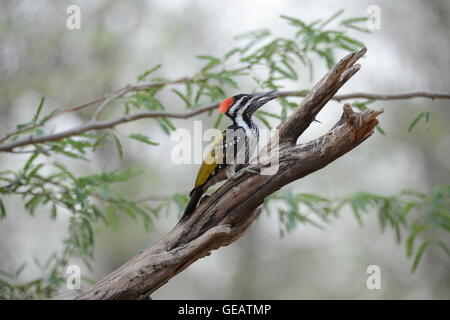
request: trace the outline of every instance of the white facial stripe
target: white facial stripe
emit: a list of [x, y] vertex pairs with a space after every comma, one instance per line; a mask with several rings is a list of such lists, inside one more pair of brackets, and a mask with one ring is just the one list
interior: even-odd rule
[[255, 96], [251, 98], [250, 98], [245, 105], [246, 106], [244, 106], [239, 110], [239, 114], [242, 115], [245, 110], [247, 110], [247, 109], [250, 105], [257, 97]]
[[229, 109], [228, 113], [230, 114], [234, 114], [236, 110], [237, 109], [244, 98], [243, 96], [242, 98], [241, 98], [233, 104], [233, 106]]
[[[248, 100], [244, 106], [239, 107], [236, 108], [234, 112], [235, 117], [240, 116], [244, 113], [244, 112], [249, 106], [257, 97], [255, 96], [249, 99]], [[249, 96], [245, 96], [239, 100], [237, 104], [237, 107], [241, 103], [243, 98], [247, 97]]]

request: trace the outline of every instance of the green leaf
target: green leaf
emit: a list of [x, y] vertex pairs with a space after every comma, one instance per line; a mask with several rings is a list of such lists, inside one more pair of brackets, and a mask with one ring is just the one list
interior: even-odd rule
[[14, 275], [16, 278], [20, 276], [20, 275], [26, 267], [26, 263], [22, 263], [18, 269], [16, 271]]
[[39, 125], [43, 125], [44, 124], [52, 117], [57, 113], [61, 110], [60, 109], [56, 109], [52, 111], [42, 119], [39, 121]]
[[104, 142], [107, 141], [107, 138], [110, 133], [111, 132], [105, 131], [107, 132], [104, 132], [99, 135], [95, 135], [89, 138], [95, 139], [95, 141], [92, 145], [92, 150], [95, 151], [100, 146], [104, 145]]
[[85, 161], [89, 161], [87, 158], [82, 155], [78, 153], [73, 152], [65, 149], [64, 147], [57, 143], [53, 143], [51, 144], [52, 148], [52, 151], [59, 153], [71, 158], [85, 160]]
[[400, 215], [402, 219], [405, 219], [406, 217], [417, 204], [416, 202], [410, 201], [405, 205], [401, 211]]
[[159, 143], [151, 141], [150, 138], [145, 135], [141, 134], [132, 134], [128, 137], [137, 140], [141, 142], [146, 143], [150, 145], [159, 145]]
[[264, 38], [270, 35], [271, 34], [270, 30], [266, 29], [259, 29], [261, 30], [252, 31], [240, 34], [234, 37], [235, 40], [244, 40], [248, 39], [252, 40]]
[[176, 194], [172, 196], [172, 200], [174, 201], [178, 208], [180, 212], [183, 212], [189, 200], [189, 198], [185, 195], [180, 194]]
[[51, 219], [54, 220], [56, 219], [57, 215], [57, 210], [56, 205], [57, 204], [53, 203], [51, 209]]
[[119, 204], [117, 204], [118, 208], [122, 209], [130, 218], [134, 220], [136, 219], [136, 215], [131, 208], [125, 205]]
[[234, 55], [240, 52], [241, 50], [238, 48], [234, 48], [230, 50], [224, 55], [224, 59], [226, 60], [233, 56]]
[[187, 108], [191, 108], [192, 106], [192, 104], [188, 97], [180, 92], [180, 91], [176, 89], [172, 89], [172, 93], [173, 92], [182, 99], [185, 104]]
[[270, 130], [272, 129], [272, 126], [271, 126], [269, 121], [262, 115], [257, 113], [255, 116]]
[[94, 215], [97, 219], [101, 219], [105, 225], [108, 225], [108, 222], [106, 218], [104, 217], [102, 213], [97, 206], [93, 205], [92, 206], [92, 210], [94, 214]]
[[351, 204], [352, 211], [360, 227], [364, 226], [363, 225], [363, 222], [360, 211], [361, 208], [359, 207], [354, 203]]
[[36, 175], [41, 168], [45, 166], [43, 163], [41, 163], [39, 164], [31, 170], [29, 174], [27, 175], [26, 179], [26, 183], [29, 183], [31, 179], [35, 176], [36, 176]]
[[324, 27], [339, 16], [344, 12], [344, 9], [342, 9], [338, 11], [334, 14], [319, 25], [319, 29], [322, 29]]
[[321, 50], [316, 49], [315, 51], [326, 61], [327, 67], [329, 69], [333, 68], [333, 67], [335, 64], [335, 60], [332, 54], [332, 51], [328, 49], [323, 51]]
[[381, 135], [385, 135], [386, 134], [384, 129], [379, 125], [378, 126], [377, 124], [376, 129]]
[[38, 108], [34, 116], [33, 117], [33, 122], [36, 122], [41, 112], [45, 99], [44, 95], [42, 98], [41, 96], [40, 104], [39, 102]]
[[36, 209], [38, 205], [42, 202], [43, 198], [43, 196], [39, 195], [34, 195], [30, 200], [25, 203], [25, 208], [29, 211], [31, 215], [34, 215]]
[[137, 79], [138, 81], [142, 81], [146, 79], [146, 77], [160, 68], [163, 65], [159, 64], [154, 67], [148, 70], [147, 70], [138, 76]]
[[2, 199], [0, 197], [0, 219], [2, 219], [6, 217], [6, 210], [3, 203]]
[[23, 172], [26, 173], [31, 166], [33, 162], [39, 155], [39, 153], [33, 153], [29, 158], [25, 164], [23, 168]]
[[234, 88], [238, 88], [238, 84], [231, 78], [225, 74], [223, 73], [219, 74], [208, 74], [207, 76], [218, 81], [220, 84], [229, 86], [230, 87]]
[[415, 272], [416, 269], [421, 260], [422, 257], [425, 251], [428, 247], [430, 243], [429, 241], [424, 241], [420, 246], [416, 254], [413, 265], [411, 269], [411, 272]]
[[305, 23], [299, 19], [284, 15], [281, 15], [280, 17], [290, 22], [290, 24], [296, 26], [300, 27], [304, 29], [308, 28], [307, 27], [306, 23]]
[[124, 154], [122, 145], [119, 139], [115, 134], [111, 132], [111, 136], [112, 135], [115, 142], [116, 147], [119, 155], [122, 160], [124, 155]]
[[357, 17], [348, 19], [341, 21], [341, 25], [342, 25], [348, 28], [356, 30], [362, 32], [370, 33], [370, 30], [366, 27], [362, 27], [357, 24], [364, 23], [366, 23], [369, 17], [367, 16], [364, 17]]
[[207, 60], [207, 62], [205, 66], [200, 70], [203, 72], [204, 72], [221, 63], [221, 60], [215, 57], [206, 55], [200, 55], [196, 57], [199, 59], [206, 60]]
[[18, 131], [22, 131], [29, 127], [34, 123], [32, 122], [25, 122], [27, 123], [18, 124], [16, 127], [16, 128]]
[[351, 104], [351, 105], [356, 107], [357, 108], [362, 111], [366, 110], [368, 107], [366, 106], [374, 102], [376, 100], [368, 99], [370, 100], [362, 101], [356, 101]]
[[280, 120], [282, 119], [280, 115], [261, 110], [259, 110], [255, 113], [257, 114], [261, 114], [260, 115], [266, 116]]
[[427, 125], [427, 129], [429, 129], [430, 116], [430, 112], [428, 110], [425, 115], [425, 121]]
[[360, 27], [352, 24], [345, 24], [346, 27], [352, 29], [356, 30], [357, 31], [368, 33], [372, 32], [367, 28]]
[[54, 162], [53, 165], [59, 169], [63, 174], [69, 177], [74, 181], [76, 181], [77, 180], [73, 174], [62, 164], [57, 162]]
[[411, 132], [414, 127], [422, 118], [426, 116], [426, 112], [420, 112], [416, 117], [410, 124], [408, 128], [408, 132]]
[[352, 24], [356, 23], [365, 22], [368, 20], [368, 17], [356, 17], [347, 19], [341, 21], [341, 24]]
[[411, 232], [408, 238], [406, 243], [407, 253], [407, 257], [411, 257], [413, 255], [414, 251], [414, 244], [415, 240], [420, 233], [429, 228], [428, 227], [427, 225], [423, 225], [415, 224], [417, 225], [413, 225], [412, 228]]
[[167, 135], [170, 135], [170, 132], [176, 130], [175, 126], [172, 123], [167, 117], [157, 117], [156, 120], [160, 126]]
[[293, 69], [291, 68], [287, 70], [282, 69], [281, 67], [274, 63], [271, 63], [270, 66], [271, 71], [274, 72], [276, 71], [279, 74], [284, 77], [289, 79], [294, 80], [296, 79], [296, 75], [295, 70], [294, 73], [292, 73], [290, 72], [294, 70]]
[[[362, 42], [352, 38], [346, 36], [342, 34], [341, 34], [336, 37], [336, 38], [339, 42], [343, 41], [348, 43], [357, 47], [362, 47], [365, 45]], [[353, 47], [352, 50], [354, 50]]]

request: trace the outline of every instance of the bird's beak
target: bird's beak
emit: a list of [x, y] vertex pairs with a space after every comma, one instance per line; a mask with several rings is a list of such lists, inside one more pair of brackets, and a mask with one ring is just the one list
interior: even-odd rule
[[251, 113], [253, 113], [260, 108], [265, 104], [270, 101], [276, 98], [277, 98], [277, 96], [272, 94], [278, 92], [275, 90], [271, 90], [273, 91], [269, 91], [258, 94], [255, 98], [255, 102], [253, 104], [252, 108]]

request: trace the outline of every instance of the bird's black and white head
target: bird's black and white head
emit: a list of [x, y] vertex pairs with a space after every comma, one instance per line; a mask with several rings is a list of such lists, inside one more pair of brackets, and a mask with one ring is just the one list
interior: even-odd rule
[[237, 119], [242, 118], [250, 119], [254, 112], [268, 102], [276, 98], [273, 94], [277, 91], [273, 90], [274, 91], [270, 91], [258, 94], [239, 94], [232, 97], [226, 99], [220, 104], [219, 108], [219, 112], [227, 115], [235, 123]]

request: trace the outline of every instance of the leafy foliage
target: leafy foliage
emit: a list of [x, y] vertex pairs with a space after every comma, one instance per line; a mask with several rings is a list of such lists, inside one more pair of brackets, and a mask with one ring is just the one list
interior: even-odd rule
[[[165, 210], [175, 207], [181, 212], [189, 199], [186, 195], [176, 194], [155, 202], [153, 198], [133, 199], [117, 191], [116, 185], [128, 181], [140, 173], [134, 170], [108, 171], [81, 176], [64, 162], [68, 159], [88, 161], [99, 148], [114, 145], [120, 158], [124, 157], [124, 147], [114, 129], [106, 129], [15, 149], [16, 153], [31, 153], [19, 170], [3, 169], [0, 174], [0, 219], [4, 219], [9, 213], [2, 199], [6, 197], [20, 197], [27, 212], [32, 216], [47, 210], [51, 219], [57, 219], [62, 211], [70, 214], [68, 227], [62, 250], [53, 254], [45, 262], [35, 261], [41, 272], [41, 277], [23, 284], [19, 279], [26, 265], [22, 265], [14, 272], [0, 271], [0, 298], [52, 298], [59, 292], [64, 282], [65, 269], [73, 259], [81, 259], [88, 266], [92, 259], [97, 227], [117, 228], [120, 215], [142, 222], [147, 231], [151, 229], [154, 220]], [[266, 29], [248, 32], [235, 37], [238, 45], [218, 57], [207, 55], [196, 56], [201, 65], [197, 73], [174, 80], [167, 79], [157, 74], [164, 68], [159, 64], [141, 73], [137, 78], [137, 88], [120, 97], [111, 96], [107, 101], [123, 104], [123, 115], [129, 115], [137, 110], [164, 111], [167, 107], [161, 98], [163, 92], [172, 94], [190, 111], [207, 103], [216, 102], [237, 91], [243, 91], [242, 82], [262, 90], [282, 88], [288, 84], [299, 87], [299, 79], [306, 76], [312, 79], [317, 61], [330, 69], [335, 63], [335, 56], [360, 49], [364, 44], [351, 36], [351, 31], [368, 32], [364, 25], [366, 17], [340, 19], [344, 11], [340, 11], [325, 19], [307, 23], [295, 17], [281, 16], [292, 28], [292, 36], [278, 36]], [[407, 233], [407, 255], [413, 259], [412, 271], [416, 269], [419, 262], [428, 248], [436, 244], [449, 255], [450, 250], [442, 237], [424, 237], [437, 231], [443, 234], [448, 233], [450, 226], [448, 211], [450, 194], [448, 186], [429, 193], [405, 192], [395, 198], [360, 192], [341, 199], [329, 199], [313, 194], [296, 194], [288, 190], [272, 195], [264, 205], [266, 209], [275, 201], [284, 205], [278, 210], [282, 235], [290, 232], [300, 224], [309, 224], [323, 228], [346, 207], [350, 208], [358, 221], [362, 224], [366, 213], [377, 210], [381, 229], [394, 228], [399, 241], [402, 233]], [[62, 111], [56, 109], [44, 114], [45, 100], [43, 96], [29, 121], [18, 125], [16, 129], [0, 139], [0, 144], [13, 142], [22, 137], [31, 138], [49, 133], [47, 122]], [[271, 128], [271, 120], [282, 121], [297, 104], [286, 97], [279, 97], [281, 111], [277, 113], [258, 111], [256, 115], [263, 125]], [[160, 117], [152, 120], [165, 134], [169, 135], [177, 128], [168, 117]], [[147, 144], [150, 149], [159, 145], [143, 133], [132, 133], [128, 138]], [[423, 117], [428, 124], [429, 113], [421, 113], [410, 124], [409, 132]], [[353, 106], [362, 110], [374, 101], [354, 101]], [[222, 115], [217, 115], [214, 127], [220, 127]], [[306, 93], [309, 89], [300, 89], [298, 93]], [[418, 213], [412, 218], [412, 211]]]
[[[172, 200], [163, 201], [157, 206], [151, 207], [145, 201], [129, 199], [124, 195], [113, 190], [114, 184], [128, 181], [140, 173], [129, 169], [121, 172], [111, 171], [77, 177], [70, 169], [60, 162], [50, 162], [42, 161], [43, 153], [36, 152], [32, 154], [18, 172], [7, 170], [0, 173], [0, 180], [6, 184], [0, 188], [0, 195], [5, 196], [20, 196], [23, 202], [25, 210], [31, 215], [35, 215], [39, 207], [49, 208], [50, 218], [55, 220], [61, 210], [72, 213], [69, 219], [67, 238], [63, 241], [63, 250], [55, 253], [43, 264], [36, 262], [42, 271], [42, 277], [25, 284], [14, 284], [21, 272], [9, 273], [5, 271], [0, 272], [0, 296], [4, 298], [10, 297], [23, 299], [30, 298], [49, 298], [56, 294], [59, 288], [65, 281], [64, 275], [70, 259], [79, 258], [89, 267], [89, 262], [93, 257], [93, 251], [95, 243], [95, 225], [102, 224], [107, 227], [114, 227], [119, 214], [123, 213], [133, 220], [139, 219], [147, 230], [151, 230], [153, 219], [165, 208], [171, 206]], [[62, 141], [61, 146], [75, 146], [76, 151], [64, 154], [69, 157], [82, 158], [78, 153], [84, 154], [84, 148], [92, 147], [93, 143], [74, 141]], [[0, 198], [0, 218], [4, 219], [8, 215], [3, 202]], [[42, 172], [49, 172], [46, 176]]]
[[[278, 213], [280, 224], [280, 235], [288, 233], [295, 229], [299, 223], [312, 225], [323, 229], [323, 223], [329, 223], [332, 217], [337, 217], [348, 207], [360, 225], [363, 226], [364, 216], [373, 213], [377, 214], [380, 228], [382, 232], [389, 228], [394, 231], [398, 242], [402, 242], [402, 235], [406, 234], [405, 249], [407, 258], [412, 258], [411, 272], [415, 271], [426, 250], [432, 245], [439, 247], [450, 257], [449, 243], [450, 219], [450, 186], [443, 186], [425, 193], [415, 192], [408, 190], [402, 192], [396, 196], [384, 196], [366, 192], [358, 192], [342, 198], [334, 199], [328, 199], [317, 195], [301, 193], [295, 194], [291, 191], [283, 191], [271, 195], [264, 205], [264, 209], [270, 213], [274, 209], [269, 209], [269, 205], [279, 202]], [[421, 237], [418, 247], [416, 244]]]
[[[280, 37], [272, 34], [270, 30], [264, 29], [248, 32], [237, 36], [236, 40], [243, 44], [237, 47], [232, 48], [221, 57], [216, 57], [208, 55], [200, 55], [196, 57], [202, 64], [198, 73], [175, 81], [182, 88], [172, 88], [171, 92], [175, 94], [187, 109], [194, 109], [206, 103], [219, 101], [229, 95], [228, 90], [234, 90], [239, 89], [239, 82], [249, 80], [253, 81], [257, 87], [263, 90], [268, 89], [281, 89], [288, 81], [297, 82], [303, 68], [312, 80], [313, 74], [313, 59], [316, 58], [323, 61], [329, 69], [335, 64], [335, 57], [339, 50], [349, 52], [361, 49], [363, 43], [351, 37], [347, 32], [366, 20], [359, 17], [357, 20], [343, 20], [338, 24], [337, 29], [326, 28], [344, 12], [340, 11], [326, 20], [319, 20], [308, 24], [297, 18], [282, 16], [293, 28], [294, 35], [290, 37]], [[150, 80], [155, 86], [131, 95], [125, 103], [127, 113], [131, 107], [142, 108], [152, 111], [165, 109], [164, 104], [159, 100], [158, 95], [166, 86], [160, 82], [174, 83], [160, 77], [156, 77]], [[261, 122], [270, 128], [270, 123], [266, 117], [286, 118], [288, 111], [296, 107], [287, 97], [278, 98], [283, 109], [280, 115], [272, 115], [259, 111], [257, 115]], [[157, 118], [157, 122], [167, 134], [174, 128], [166, 120]], [[138, 76], [138, 80], [142, 81], [155, 71], [162, 67], [158, 65]], [[221, 118], [218, 114], [216, 124], [220, 123]], [[258, 73], [252, 72], [257, 69]]]

